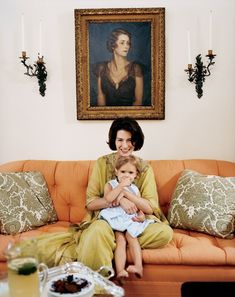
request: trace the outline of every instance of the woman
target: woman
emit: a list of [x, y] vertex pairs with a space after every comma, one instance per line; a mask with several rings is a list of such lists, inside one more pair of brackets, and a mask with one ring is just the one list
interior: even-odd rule
[[[140, 127], [136, 121], [128, 117], [115, 119], [110, 128], [108, 146], [115, 152], [101, 157], [96, 161], [88, 184], [86, 205], [88, 212], [82, 223], [74, 227], [68, 232], [62, 232], [38, 236], [37, 241], [40, 261], [46, 263], [49, 267], [63, 264], [66, 262], [77, 261], [81, 262], [95, 270], [99, 269], [102, 265], [112, 267], [113, 254], [116, 247], [114, 232], [109, 224], [104, 220], [98, 218], [100, 210], [110, 206], [104, 197], [104, 187], [107, 181], [113, 179], [115, 175], [114, 171], [116, 159], [120, 156], [130, 156], [133, 152], [141, 149], [144, 142], [144, 136]], [[168, 224], [158, 205], [156, 185], [153, 171], [150, 165], [141, 159], [139, 159], [140, 167], [140, 172], [135, 181], [136, 185], [139, 189], [141, 196], [135, 203], [127, 198], [120, 199], [120, 205], [128, 214], [132, 214], [138, 210], [144, 210], [147, 204], [151, 206], [153, 215], [148, 215], [148, 219], [153, 219], [155, 222], [150, 224], [138, 238], [141, 248], [158, 248], [164, 246], [171, 240], [173, 231]], [[24, 246], [21, 242], [22, 251]]]
[[[98, 219], [99, 211], [110, 206], [104, 197], [104, 187], [107, 181], [112, 179], [116, 176], [114, 171], [116, 159], [120, 156], [130, 156], [133, 152], [141, 149], [144, 142], [144, 136], [140, 127], [136, 121], [128, 117], [114, 119], [109, 131], [109, 139], [108, 144], [111, 150], [116, 152], [100, 157], [95, 164], [89, 182], [87, 190], [87, 199], [86, 206], [89, 212], [90, 218], [92, 223], [82, 232], [78, 246], [76, 250], [77, 254], [77, 260], [96, 270], [103, 265], [112, 266], [113, 254], [116, 246], [114, 232], [108, 223], [104, 220]], [[158, 248], [167, 244], [172, 239], [172, 230], [168, 224], [158, 205], [157, 192], [153, 170], [149, 164], [141, 159], [139, 159], [140, 165], [140, 173], [135, 181], [136, 185], [139, 189], [141, 196], [135, 203], [125, 197], [120, 200], [120, 205], [128, 214], [132, 214], [138, 210], [145, 210], [146, 204], [151, 206], [153, 214], [148, 216], [149, 219], [153, 219], [154, 223], [150, 224], [138, 238], [141, 248], [147, 249], [150, 248]]]
[[95, 66], [95, 73], [97, 77], [97, 90], [98, 94], [97, 103], [98, 106], [123, 106], [142, 105], [143, 93], [143, 76], [141, 68], [139, 64], [135, 62], [131, 62], [126, 59], [131, 46], [131, 34], [127, 31], [123, 29], [114, 29], [111, 33], [107, 42], [107, 50], [112, 53], [112, 57], [111, 61], [99, 63]]

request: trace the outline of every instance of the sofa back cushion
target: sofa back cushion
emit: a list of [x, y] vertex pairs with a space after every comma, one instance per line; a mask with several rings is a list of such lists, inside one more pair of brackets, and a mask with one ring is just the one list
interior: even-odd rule
[[160, 205], [165, 215], [167, 216], [172, 197], [178, 180], [181, 174], [185, 169], [189, 169], [194, 170], [203, 174], [210, 175], [216, 175], [226, 177], [235, 177], [235, 163], [227, 161], [214, 160], [198, 159], [190, 159], [188, 160], [151, 160], [150, 163], [153, 168], [157, 185], [159, 197]]
[[[45, 177], [51, 197], [52, 197], [57, 214], [59, 220], [75, 222], [81, 221], [86, 212], [85, 207], [86, 193], [86, 189], [91, 172], [94, 165], [94, 160], [90, 161], [86, 160], [82, 161], [64, 161], [42, 160], [26, 160], [22, 161], [17, 161], [1, 165], [0, 166], [0, 172], [13, 171], [40, 171]], [[181, 173], [184, 169], [191, 169], [204, 174], [211, 174], [223, 176], [235, 176], [235, 163], [225, 161], [207, 160], [150, 160], [149, 162], [153, 168], [158, 189], [160, 205], [166, 216], [167, 215], [172, 196], [178, 179]]]
[[51, 197], [57, 214], [58, 220], [62, 221], [77, 222], [81, 221], [86, 212], [85, 207], [86, 188], [88, 183], [88, 179], [94, 164], [94, 161], [65, 161], [43, 160], [25, 160], [23, 161], [17, 161], [4, 164], [0, 166], [0, 172], [35, 171], [40, 171], [43, 175], [47, 183], [48, 189]]

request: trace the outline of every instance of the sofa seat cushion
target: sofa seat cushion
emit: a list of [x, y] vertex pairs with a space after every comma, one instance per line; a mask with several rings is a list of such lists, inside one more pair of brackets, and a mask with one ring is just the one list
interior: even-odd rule
[[57, 232], [63, 232], [68, 230], [70, 223], [66, 221], [58, 221], [54, 223], [42, 226], [36, 229], [14, 235], [0, 235], [0, 243], [1, 241], [0, 248], [0, 261], [5, 261], [6, 259], [3, 253], [6, 248], [9, 241], [16, 242], [22, 239], [33, 238], [36, 236], [44, 234], [52, 233]]
[[[192, 231], [188, 231], [179, 229], [174, 229], [174, 233], [172, 241], [166, 246], [162, 248], [156, 249], [145, 249], [142, 251], [144, 263], [153, 264], [176, 265], [174, 264], [189, 265], [207, 265], [211, 266], [220, 265], [235, 265], [235, 239], [223, 239], [202, 233]], [[128, 260], [131, 261], [130, 255], [128, 252]]]

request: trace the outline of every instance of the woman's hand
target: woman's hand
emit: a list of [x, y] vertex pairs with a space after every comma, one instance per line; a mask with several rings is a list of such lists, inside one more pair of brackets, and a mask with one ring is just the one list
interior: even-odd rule
[[131, 214], [135, 213], [139, 210], [138, 209], [135, 204], [131, 201], [124, 197], [122, 197], [122, 199], [120, 201], [120, 205], [126, 213]]
[[142, 210], [145, 214], [152, 214], [153, 212], [153, 211], [148, 200], [135, 195], [129, 191], [124, 190], [123, 193], [124, 193], [124, 197], [135, 204], [138, 209], [138, 210]]
[[145, 218], [145, 216], [144, 212], [140, 210], [141, 211], [138, 211], [137, 215], [132, 218], [133, 221], [138, 222], [144, 222]]
[[119, 206], [119, 203], [117, 199], [114, 199], [116, 200], [112, 201], [111, 206], [108, 207], [115, 207]]

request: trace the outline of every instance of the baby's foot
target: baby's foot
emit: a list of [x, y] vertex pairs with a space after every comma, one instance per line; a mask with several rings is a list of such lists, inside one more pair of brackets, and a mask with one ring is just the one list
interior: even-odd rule
[[132, 273], [136, 275], [136, 277], [141, 278], [142, 278], [143, 274], [143, 269], [144, 268], [133, 265], [129, 265], [127, 268], [127, 272]]
[[128, 272], [125, 270], [123, 270], [118, 273], [116, 278], [119, 284], [119, 285], [123, 286], [124, 285], [126, 280], [129, 276]]

